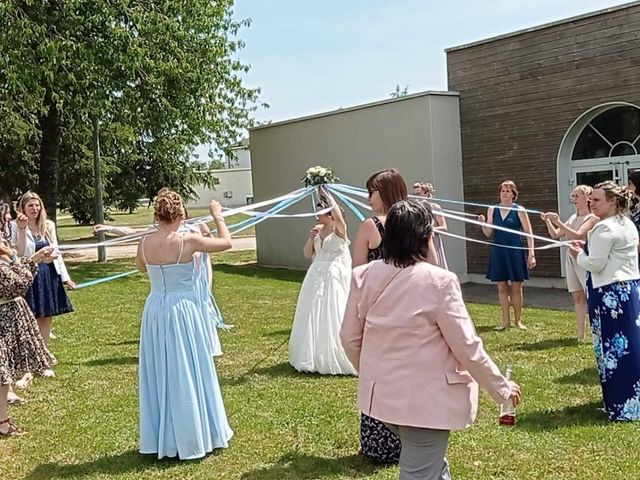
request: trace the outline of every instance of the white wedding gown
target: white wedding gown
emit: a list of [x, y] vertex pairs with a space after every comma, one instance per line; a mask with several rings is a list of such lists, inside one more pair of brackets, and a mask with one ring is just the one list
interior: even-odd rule
[[339, 334], [349, 291], [351, 276], [351, 257], [348, 246], [350, 242], [331, 232], [323, 241], [317, 236], [314, 243], [315, 257], [304, 279], [299, 295], [289, 345], [289, 362], [296, 370], [306, 372], [316, 372], [322, 374], [345, 374], [356, 375], [356, 371], [349, 361], [341, 345]]

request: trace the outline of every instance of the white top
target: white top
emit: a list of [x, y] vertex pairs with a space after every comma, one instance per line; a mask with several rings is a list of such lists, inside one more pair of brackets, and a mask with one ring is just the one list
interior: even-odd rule
[[[57, 250], [58, 244], [56, 234], [56, 227], [53, 221], [47, 220], [47, 228], [51, 237], [49, 240], [50, 245], [54, 247], [58, 256], [53, 262], [57, 273], [60, 275], [62, 282], [66, 282], [70, 280], [70, 278], [61, 255]], [[27, 227], [25, 230], [26, 235], [25, 250], [22, 256], [32, 256], [35, 252], [35, 239], [30, 229]], [[18, 239], [18, 227], [16, 222], [14, 219], [11, 223], [11, 242], [15, 245], [17, 245]]]
[[589, 255], [581, 252], [577, 258], [578, 265], [592, 273], [592, 287], [596, 288], [618, 282], [640, 279], [640, 274], [638, 270], [638, 232], [632, 221], [628, 217], [621, 215], [614, 215], [598, 222], [588, 234], [588, 245]]

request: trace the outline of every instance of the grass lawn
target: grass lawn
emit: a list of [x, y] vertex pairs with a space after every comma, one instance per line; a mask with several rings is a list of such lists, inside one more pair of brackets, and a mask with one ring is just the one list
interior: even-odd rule
[[[225, 354], [216, 363], [229, 419], [235, 434], [229, 449], [217, 451], [198, 462], [159, 461], [137, 453], [137, 356], [140, 313], [149, 287], [145, 276], [138, 275], [71, 293], [76, 312], [54, 321], [57, 338], [51, 345], [60, 362], [53, 380], [38, 379], [25, 394], [29, 404], [11, 409], [11, 416], [30, 433], [21, 439], [0, 440], [0, 479], [226, 479], [261, 480], [340, 479], [397, 479], [397, 467], [375, 467], [355, 455], [358, 447], [358, 413], [355, 407], [356, 379], [299, 374], [287, 365], [287, 342], [302, 273], [258, 268], [251, 263], [255, 252], [234, 252], [215, 256], [215, 292], [226, 321], [236, 327], [220, 334]], [[528, 331], [493, 332], [492, 328], [499, 315], [498, 307], [473, 304], [468, 306], [491, 355], [502, 366], [512, 363], [525, 395], [515, 428], [497, 426], [498, 406], [482, 393], [477, 423], [469, 430], [452, 434], [448, 455], [455, 479], [640, 479], [638, 424], [610, 424], [600, 410], [600, 391], [592, 348], [574, 341], [572, 313], [547, 310], [527, 310]], [[105, 265], [70, 263], [72, 277], [79, 282], [132, 268], [131, 260], [118, 260]]]
[[[78, 225], [68, 213], [64, 212], [58, 212], [57, 231], [60, 243], [70, 242], [74, 241], [89, 242], [96, 240], [93, 234], [93, 226], [88, 226]], [[138, 208], [133, 214], [121, 212], [111, 213], [112, 220], [106, 223], [110, 225], [126, 226], [136, 228], [142, 228], [153, 223], [153, 209], [142, 206]], [[237, 214], [226, 217], [226, 222], [228, 226], [232, 225], [248, 218], [248, 216], [243, 214]], [[189, 210], [190, 217], [196, 217], [210, 215], [207, 208]], [[251, 236], [255, 235], [254, 226], [239, 233], [238, 236]], [[213, 222], [209, 226], [213, 229]]]

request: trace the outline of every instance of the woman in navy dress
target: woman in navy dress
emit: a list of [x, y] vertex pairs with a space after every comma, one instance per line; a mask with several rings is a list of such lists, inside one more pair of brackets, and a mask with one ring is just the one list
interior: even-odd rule
[[[518, 197], [517, 187], [513, 181], [507, 180], [500, 184], [500, 202], [498, 206], [488, 208], [486, 220], [487, 225], [482, 227], [485, 236], [493, 238], [486, 278], [497, 283], [502, 313], [502, 323], [495, 328], [502, 331], [511, 325], [510, 314], [510, 309], [513, 305], [515, 325], [518, 329], [527, 330], [522, 321], [522, 311], [523, 299], [522, 282], [528, 278], [528, 268], [534, 268], [536, 264], [534, 242], [531, 236], [527, 236], [528, 256], [526, 260], [521, 235], [498, 229], [493, 229], [491, 225], [503, 227], [511, 230], [532, 233], [531, 225], [527, 214], [520, 204], [515, 203]], [[485, 217], [481, 214], [479, 220], [485, 222]]]
[[579, 265], [587, 270], [587, 294], [593, 341], [602, 389], [605, 409], [610, 419], [616, 421], [627, 421], [640, 420], [640, 274], [638, 270], [638, 233], [633, 223], [628, 217], [630, 199], [628, 193], [610, 180], [596, 185], [591, 196], [593, 212], [600, 220], [588, 234], [587, 245], [580, 241], [574, 241], [569, 251]]
[[[27, 292], [25, 297], [36, 318], [41, 335], [47, 346], [50, 338], [53, 317], [74, 311], [73, 307], [64, 287], [71, 289], [75, 288], [75, 284], [70, 278], [63, 260], [56, 250], [57, 246], [56, 229], [54, 223], [48, 219], [40, 196], [33, 192], [28, 191], [19, 198], [17, 204], [18, 215], [11, 228], [12, 241], [15, 245], [19, 256], [28, 256], [41, 249], [48, 246], [54, 247], [55, 261], [48, 263], [39, 263], [38, 272], [31, 287]], [[32, 379], [27, 374], [17, 385], [24, 388]], [[54, 377], [53, 370], [45, 370], [42, 375], [46, 377]]]

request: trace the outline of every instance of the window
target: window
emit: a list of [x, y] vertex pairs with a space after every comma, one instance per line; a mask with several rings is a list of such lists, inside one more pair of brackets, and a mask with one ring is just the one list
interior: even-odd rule
[[638, 154], [640, 147], [640, 110], [631, 106], [621, 106], [606, 111], [591, 120], [579, 135], [572, 153], [572, 160], [613, 157]]

